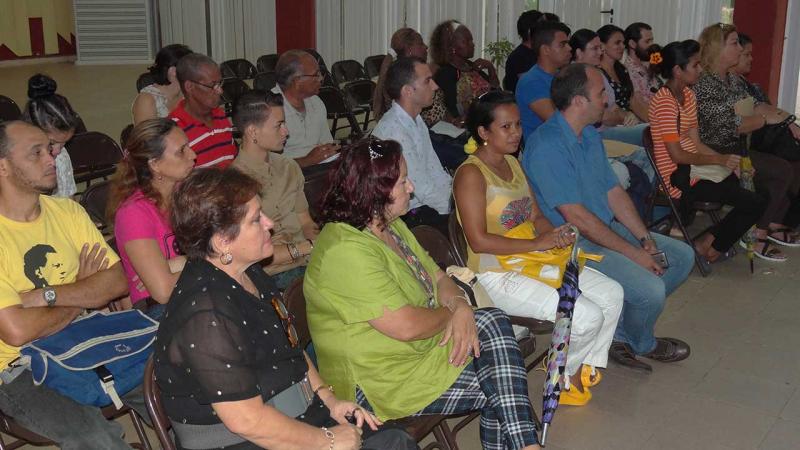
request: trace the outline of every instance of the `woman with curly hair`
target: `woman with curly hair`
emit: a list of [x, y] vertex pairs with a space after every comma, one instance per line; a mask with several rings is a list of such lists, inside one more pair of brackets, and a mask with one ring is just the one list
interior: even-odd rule
[[307, 300], [308, 323], [319, 360], [320, 372], [342, 397], [373, 411], [381, 421], [414, 415], [454, 414], [481, 410], [481, 440], [484, 448], [509, 448], [531, 450], [539, 448], [528, 392], [524, 363], [508, 317], [498, 308], [472, 309], [459, 288], [436, 264], [422, 247], [400, 217], [407, 212], [414, 185], [409, 179], [401, 147], [396, 141], [369, 139], [358, 142], [343, 150], [330, 175], [330, 187], [323, 199], [321, 217], [324, 224], [305, 276], [304, 292]]
[[186, 178], [193, 168], [196, 155], [189, 147], [186, 135], [173, 121], [166, 119], [148, 119], [136, 125], [128, 138], [125, 157], [119, 164], [112, 182], [107, 214], [115, 224], [114, 231], [120, 256], [128, 282], [130, 295], [133, 306], [148, 311], [157, 318], [164, 307], [148, 309], [168, 301], [185, 259], [177, 255], [174, 246], [174, 235], [168, 219], [169, 215], [171, 194], [177, 183]]
[[448, 20], [437, 25], [432, 33], [430, 41], [430, 51], [432, 60], [434, 64], [434, 80], [444, 93], [445, 104], [450, 115], [463, 120], [470, 103], [475, 98], [492, 89], [497, 89], [500, 85], [496, 69], [488, 60], [480, 58], [473, 61], [475, 47], [471, 31], [464, 25], [454, 20]]

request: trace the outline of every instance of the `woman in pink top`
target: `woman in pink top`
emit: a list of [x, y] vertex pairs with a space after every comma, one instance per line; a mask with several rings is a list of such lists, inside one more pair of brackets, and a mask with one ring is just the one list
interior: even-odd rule
[[[150, 307], [167, 302], [185, 261], [185, 257], [177, 256], [173, 243], [175, 238], [168, 220], [171, 195], [176, 184], [187, 177], [194, 166], [195, 154], [188, 146], [188, 139], [184, 133], [173, 121], [166, 119], [150, 119], [135, 125], [127, 144], [126, 155], [119, 165], [113, 179], [107, 213], [114, 221], [117, 246], [128, 281], [131, 300], [135, 307], [146, 310]], [[160, 315], [161, 308], [150, 311], [150, 315]]]

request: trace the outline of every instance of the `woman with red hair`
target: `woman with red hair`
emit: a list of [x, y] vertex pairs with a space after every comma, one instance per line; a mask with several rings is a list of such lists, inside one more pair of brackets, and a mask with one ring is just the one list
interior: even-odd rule
[[307, 318], [319, 361], [320, 372], [342, 397], [373, 411], [381, 421], [414, 415], [451, 414], [481, 410], [481, 438], [484, 448], [538, 449], [523, 359], [507, 316], [497, 308], [472, 309], [463, 292], [432, 260], [400, 218], [407, 210], [414, 187], [408, 176], [401, 148], [397, 142], [371, 139], [358, 142], [343, 151], [331, 174], [329, 189], [323, 198], [320, 219], [324, 223], [306, 272], [304, 290], [307, 301]]

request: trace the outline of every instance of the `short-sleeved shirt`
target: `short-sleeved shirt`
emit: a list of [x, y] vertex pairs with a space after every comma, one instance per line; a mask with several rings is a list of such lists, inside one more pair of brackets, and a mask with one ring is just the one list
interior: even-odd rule
[[666, 147], [666, 143], [679, 143], [682, 150], [693, 153], [697, 151], [695, 143], [689, 138], [688, 133], [690, 129], [697, 129], [698, 125], [697, 118], [697, 107], [694, 94], [690, 88], [684, 87], [683, 91], [684, 101], [681, 105], [666, 86], [658, 91], [651, 101], [648, 115], [654, 146], [654, 154], [657, 168], [668, 188], [670, 197], [680, 198], [682, 191], [670, 184], [670, 177], [677, 168], [677, 164], [672, 160]]
[[[307, 363], [299, 346], [292, 348], [287, 338], [283, 325], [272, 304], [272, 297], [281, 298], [280, 293], [268, 275], [256, 263], [245, 271], [259, 292], [258, 296], [251, 295], [239, 283], [206, 260], [190, 259], [185, 266], [165, 310], [154, 346], [155, 373], [167, 416], [174, 421], [199, 425], [220, 423], [218, 416], [213, 412], [212, 403], [244, 400], [259, 396], [265, 401], [303, 379], [308, 369]], [[315, 425], [326, 420], [329, 413], [316, 398], [305, 414], [297, 418]], [[256, 448], [252, 443], [227, 448]]]
[[526, 140], [529, 135], [543, 123], [543, 120], [531, 109], [530, 104], [538, 100], [550, 98], [550, 90], [554, 75], [547, 72], [540, 68], [539, 64], [535, 65], [518, 80], [515, 94], [516, 102], [519, 108], [523, 131], [523, 136]]
[[420, 115], [413, 118], [397, 103], [393, 102], [391, 108], [383, 116], [371, 134], [381, 139], [397, 141], [401, 145], [404, 157], [407, 164], [408, 175], [415, 187], [414, 195], [411, 199], [410, 204], [411, 209], [426, 205], [434, 209], [440, 214], [448, 214], [450, 210], [450, 196], [452, 185], [452, 178], [443, 168], [433, 148], [428, 128]]
[[629, 76], [626, 68], [620, 63], [616, 61], [615, 68], [620, 82], [613, 80], [609, 74], [604, 69], [600, 68], [601, 72], [604, 76], [611, 87], [614, 94], [614, 100], [619, 107], [625, 110], [630, 110], [630, 102], [634, 92], [632, 83]]
[[[298, 214], [308, 211], [308, 203], [304, 191], [304, 177], [300, 168], [296, 161], [279, 154], [270, 152], [267, 160], [256, 158], [245, 152], [240, 152], [232, 166], [254, 178], [261, 183], [262, 188], [259, 194], [263, 213], [274, 222], [273, 233], [273, 241], [277, 244], [298, 243], [306, 240], [301, 225]], [[280, 265], [271, 264], [265, 268], [271, 274], [282, 272], [304, 263], [305, 259], [301, 258], [294, 262]]]
[[609, 190], [618, 185], [618, 180], [610, 166], [599, 132], [591, 125], [584, 128], [578, 138], [561, 113], [557, 111], [552, 117], [535, 131], [527, 140], [522, 162], [523, 168], [533, 189], [538, 204], [543, 213], [555, 227], [566, 223], [557, 206], [569, 204], [580, 204], [606, 224], [610, 224], [613, 214], [607, 196]]
[[283, 95], [283, 105], [285, 116], [285, 124], [289, 132], [283, 151], [283, 155], [289, 158], [295, 159], [307, 156], [313, 148], [321, 144], [333, 143], [334, 140], [328, 125], [327, 110], [321, 99], [316, 95], [303, 99], [305, 111], [301, 112], [294, 108], [286, 98], [279, 86], [275, 86], [271, 92]]
[[126, 243], [136, 240], [151, 239], [155, 241], [164, 258], [168, 260], [177, 256], [174, 243], [175, 237], [167, 218], [152, 200], [144, 196], [141, 190], [137, 190], [121, 204], [115, 215], [115, 226], [114, 231], [118, 248], [128, 283], [129, 291], [132, 302], [135, 303], [150, 296], [146, 288], [138, 289], [139, 281], [137, 273], [130, 260], [125, 247]]
[[434, 75], [434, 80], [444, 94], [444, 100], [448, 111], [452, 117], [463, 117], [466, 113], [468, 108], [471, 103], [473, 98], [477, 97], [490, 90], [491, 86], [488, 80], [477, 70], [472, 70], [466, 71], [460, 70], [450, 64], [447, 64], [439, 67]]
[[[371, 326], [368, 321], [382, 317], [385, 309], [396, 310], [407, 305], [428, 308], [429, 296], [407, 262], [366, 229], [360, 230], [343, 223], [328, 223], [323, 227], [306, 271], [304, 286], [308, 321], [323, 378], [334, 386], [339, 397], [354, 401], [356, 386], [360, 388], [381, 420], [404, 417], [423, 409], [450, 387], [463, 369], [447, 363], [452, 341], [445, 346], [438, 346], [442, 333], [429, 338], [405, 342], [391, 338]], [[409, 247], [431, 278], [435, 281], [438, 267], [413, 236], [402, 220], [396, 219], [389, 225]], [[437, 287], [434, 282], [434, 299]]]
[[651, 74], [647, 65], [636, 56], [626, 52], [623, 64], [628, 71], [630, 77], [634, 92], [640, 94], [645, 101], [649, 103], [660, 86], [658, 78]]
[[[39, 195], [39, 202], [41, 209], [39, 216], [35, 220], [28, 222], [18, 222], [0, 215], [0, 309], [21, 304], [20, 294], [36, 289], [73, 283], [76, 279], [80, 264], [80, 255], [83, 245], [88, 243], [90, 247], [97, 243], [106, 249], [109, 267], [117, 263], [120, 259], [108, 246], [97, 228], [82, 207], [70, 199]], [[19, 349], [0, 340], [0, 370], [4, 369], [8, 363], [19, 356]]]
[[[486, 224], [486, 231], [491, 234], [502, 235], [513, 228], [529, 220], [532, 208], [531, 190], [518, 160], [514, 156], [506, 155], [505, 160], [511, 169], [512, 179], [507, 181], [498, 176], [479, 158], [473, 154], [469, 156], [459, 169], [467, 165], [473, 165], [480, 171], [484, 178], [486, 186], [485, 200], [486, 204], [485, 216]], [[495, 271], [500, 270], [500, 265], [495, 255], [491, 254], [483, 254], [474, 252], [468, 242], [468, 267], [475, 272]]]
[[212, 113], [212, 126], [208, 127], [204, 122], [190, 115], [185, 109], [185, 100], [181, 100], [176, 108], [170, 113], [169, 118], [176, 122], [186, 135], [190, 146], [197, 156], [194, 166], [199, 168], [210, 167], [224, 168], [231, 164], [237, 153], [237, 148], [232, 135], [233, 127], [221, 108], [213, 108]]
[[743, 118], [735, 113], [735, 103], [750, 96], [743, 80], [740, 76], [728, 73], [724, 81], [718, 74], [703, 70], [698, 81], [693, 87], [697, 103], [700, 140], [705, 144], [724, 154], [740, 153], [743, 148], [743, 136], [738, 135], [738, 128]]
[[516, 87], [520, 76], [527, 72], [536, 64], [537, 58], [536, 52], [532, 49], [520, 43], [509, 55], [506, 61], [505, 68], [505, 75], [503, 79], [503, 86], [505, 90], [515, 92]]
[[60, 153], [56, 156], [55, 160], [57, 179], [57, 188], [52, 194], [53, 196], [70, 198], [78, 191], [74, 177], [73, 168], [69, 154], [66, 147], [63, 147]]

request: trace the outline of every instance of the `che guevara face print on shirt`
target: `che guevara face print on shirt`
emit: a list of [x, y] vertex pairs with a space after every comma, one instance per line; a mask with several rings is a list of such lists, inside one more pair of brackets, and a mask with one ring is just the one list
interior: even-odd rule
[[42, 288], [53, 285], [58, 285], [64, 283], [66, 276], [66, 271], [65, 266], [55, 248], [47, 244], [36, 244], [27, 251], [23, 257], [24, 271], [25, 276], [33, 283], [35, 289]]

